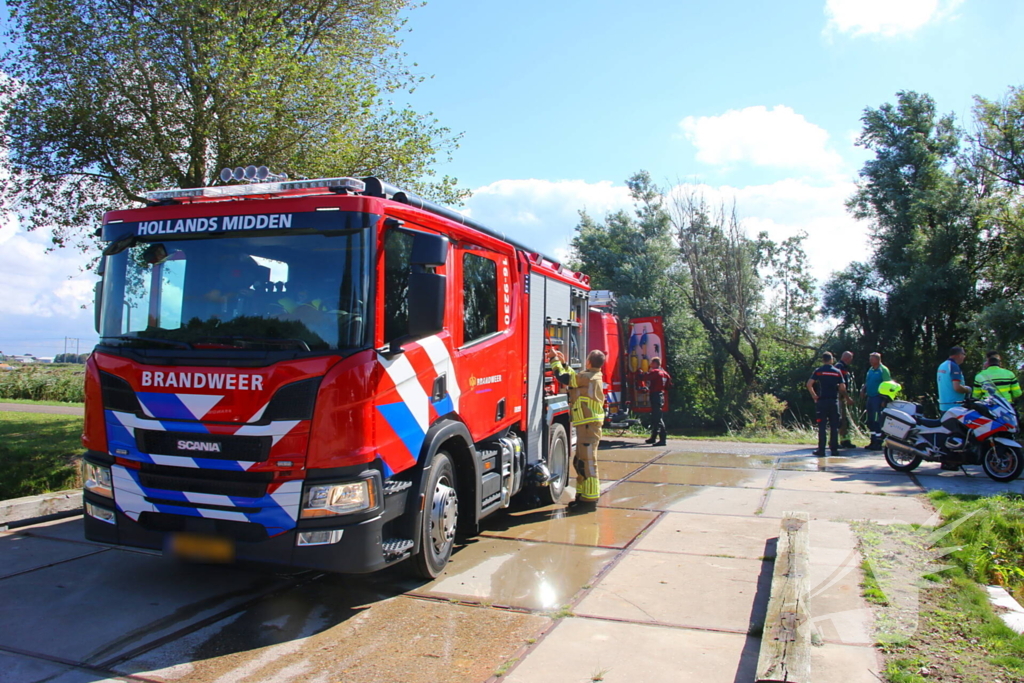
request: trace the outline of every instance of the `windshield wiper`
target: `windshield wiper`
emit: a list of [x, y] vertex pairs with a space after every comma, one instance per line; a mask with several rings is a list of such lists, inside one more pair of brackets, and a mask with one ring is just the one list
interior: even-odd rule
[[182, 341], [156, 338], [134, 336], [128, 335], [121, 335], [117, 336], [103, 336], [100, 340], [113, 339], [125, 341], [137, 341], [153, 343], [187, 349], [191, 349], [195, 348], [190, 344]]
[[198, 339], [193, 342], [197, 347], [201, 348], [206, 344], [223, 344], [238, 348], [251, 348], [250, 344], [258, 344], [274, 348], [298, 348], [309, 353], [310, 348], [306, 342], [300, 339], [288, 338], [284, 339], [276, 338], [266, 338], [231, 335], [232, 336], [209, 337]]

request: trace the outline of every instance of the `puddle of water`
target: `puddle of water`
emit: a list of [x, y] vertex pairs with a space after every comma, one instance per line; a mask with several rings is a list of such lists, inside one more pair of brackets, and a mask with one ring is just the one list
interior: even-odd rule
[[652, 483], [666, 483], [711, 486], [762, 488], [766, 486], [770, 475], [769, 470], [732, 469], [717, 467], [697, 467], [681, 465], [669, 465], [653, 464], [629, 477], [628, 481]]
[[766, 456], [739, 455], [722, 453], [674, 452], [668, 454], [657, 460], [657, 464], [676, 465], [686, 465], [710, 467], [748, 469], [770, 469], [774, 464], [774, 458]]
[[654, 512], [620, 510], [599, 507], [593, 511], [577, 514], [569, 514], [566, 508], [513, 513], [499, 517], [492, 522], [488, 520], [487, 527], [480, 536], [561, 543], [585, 546], [598, 546], [616, 548], [623, 548], [658, 516]]
[[534, 610], [555, 610], [570, 602], [574, 595], [591, 582], [604, 566], [614, 558], [618, 551], [574, 546], [483, 538], [460, 549], [454, 556], [443, 574], [434, 581], [414, 590], [413, 594], [449, 597], [492, 605], [501, 605]]
[[612, 448], [600, 448], [598, 455], [598, 459], [599, 463], [609, 461], [636, 463], [645, 463], [650, 462], [665, 454], [666, 450], [664, 447], [656, 449], [631, 447], [616, 447]]
[[599, 460], [598, 467], [599, 478], [604, 481], [616, 481], [624, 478], [642, 466], [642, 463], [611, 462], [603, 462]]
[[687, 498], [692, 497], [701, 491], [701, 487], [671, 484], [662, 484], [640, 483], [625, 481], [616, 486], [601, 497], [599, 504], [604, 507], [617, 508], [660, 510], [667, 510], [675, 503]]

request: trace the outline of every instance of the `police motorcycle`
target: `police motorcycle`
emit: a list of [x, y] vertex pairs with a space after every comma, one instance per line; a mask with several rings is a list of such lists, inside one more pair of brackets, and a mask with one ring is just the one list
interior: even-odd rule
[[939, 462], [942, 469], [956, 471], [967, 465], [980, 465], [990, 478], [999, 482], [1009, 482], [1018, 478], [1024, 468], [1024, 458], [1021, 445], [1015, 439], [1018, 428], [1018, 416], [1012, 406], [990, 382], [982, 385], [988, 396], [980, 399], [967, 398], [962, 405], [951, 407], [938, 420], [922, 417], [919, 404], [906, 401], [892, 401], [883, 411], [884, 420], [882, 428], [885, 437], [883, 451], [886, 462], [896, 471], [911, 472], [923, 461]]

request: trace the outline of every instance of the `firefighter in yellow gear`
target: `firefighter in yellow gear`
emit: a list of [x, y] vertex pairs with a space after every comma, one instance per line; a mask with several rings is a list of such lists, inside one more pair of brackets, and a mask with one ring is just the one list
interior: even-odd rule
[[589, 353], [585, 371], [578, 373], [564, 363], [564, 358], [558, 350], [548, 353], [552, 371], [559, 382], [568, 388], [571, 420], [576, 432], [576, 450], [573, 464], [577, 473], [576, 490], [576, 500], [569, 506], [574, 508], [595, 509], [600, 492], [597, 464], [597, 452], [602, 433], [605, 397], [602, 370], [606, 355], [598, 349]]

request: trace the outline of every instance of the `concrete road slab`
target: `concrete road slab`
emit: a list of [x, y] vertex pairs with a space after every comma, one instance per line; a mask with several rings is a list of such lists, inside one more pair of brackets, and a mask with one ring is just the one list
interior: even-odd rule
[[614, 481], [623, 479], [644, 465], [641, 463], [632, 463], [611, 461], [609, 462], [599, 461], [598, 468], [599, 478], [603, 481], [609, 480]]
[[13, 532], [26, 535], [71, 541], [99, 547], [109, 547], [101, 544], [85, 540], [83, 519], [81, 516], [73, 517], [35, 524], [31, 526], [18, 528]]
[[920, 497], [901, 495], [878, 495], [851, 493], [830, 493], [814, 491], [798, 491], [774, 489], [770, 493], [763, 513], [765, 517], [781, 518], [787, 511], [806, 511], [812, 519], [839, 520], [870, 520], [885, 523], [923, 524], [927, 522], [933, 513], [930, 508]]
[[811, 679], [816, 683], [877, 683], [885, 679], [881, 676], [882, 663], [879, 654], [871, 647], [859, 647], [826, 643], [822, 647], [811, 647]]
[[989, 496], [1007, 493], [1024, 494], [1024, 478], [1007, 483], [999, 483], [989, 478], [980, 467], [968, 467], [969, 476], [960, 471], [956, 472], [944, 471], [933, 465], [929, 467], [923, 465], [913, 472], [918, 482], [928, 491], [939, 490], [954, 494], [984, 495]]
[[199, 683], [242, 683], [300, 681], [358, 681], [362, 683], [391, 683], [395, 681], [453, 683], [485, 680], [530, 639], [535, 638], [552, 623], [546, 617], [397, 596], [385, 598], [354, 591], [347, 577], [332, 577], [295, 589], [278, 600], [259, 603], [239, 617], [214, 624], [180, 640], [144, 654], [119, 667], [122, 672], [143, 676], [148, 680]]
[[887, 495], [915, 495], [924, 492], [909, 477], [893, 471], [889, 474], [854, 471], [833, 472], [778, 471], [773, 484], [776, 489], [808, 491], [858, 493], [872, 494], [883, 493]]
[[655, 461], [659, 464], [684, 465], [707, 467], [719, 467], [745, 469], [771, 469], [776, 459], [768, 456], [740, 455], [728, 453], [713, 453], [677, 451], [663, 456]]
[[762, 625], [770, 591], [773, 563], [754, 560], [647, 552], [635, 550], [627, 554], [611, 571], [604, 575], [574, 611], [577, 615], [746, 633], [754, 625]]
[[624, 481], [611, 488], [602, 495], [598, 505], [603, 507], [635, 509], [665, 510], [674, 503], [699, 493], [705, 487], [700, 487], [669, 484], [636, 483]]
[[648, 483], [668, 483], [706, 486], [763, 488], [767, 485], [771, 473], [767, 470], [700, 467], [681, 465], [672, 465], [652, 464], [629, 477], [628, 481]]
[[484, 604], [552, 612], [567, 604], [613, 560], [618, 551], [560, 544], [534, 543], [497, 539], [481, 539], [458, 550], [441, 576], [428, 584], [409, 588], [412, 594], [456, 599]]
[[758, 559], [775, 554], [775, 539], [779, 536], [780, 524], [777, 519], [769, 519], [719, 516], [683, 513], [666, 513], [647, 533], [635, 547], [640, 550], [672, 552], [714, 556], [723, 556], [752, 559]]
[[574, 515], [562, 506], [557, 508], [532, 511], [512, 512], [484, 521], [485, 527], [480, 536], [614, 548], [624, 548], [659, 515], [656, 511], [628, 510], [599, 507], [593, 511]]
[[703, 683], [730, 683], [754, 680], [759, 640], [742, 635], [681, 629], [650, 625], [622, 623], [584, 618], [564, 619], [505, 679], [510, 683], [587, 683], [598, 680], [608, 683], [678, 683], [682, 681], [699, 681]]
[[0, 579], [23, 572], [63, 562], [90, 554], [107, 551], [106, 547], [94, 547], [87, 545], [21, 535], [11, 534], [0, 538]]
[[861, 559], [857, 547], [858, 539], [847, 522], [836, 522], [820, 519], [814, 519], [808, 524], [809, 563], [827, 565], [835, 567], [844, 566], [859, 566]]
[[810, 602], [811, 617], [815, 631], [827, 642], [870, 646], [874, 641], [871, 634], [873, 619], [869, 604], [861, 597], [861, 583], [863, 579], [858, 553], [855, 563], [836, 566], [819, 563], [809, 565]]
[[137, 554], [113, 550], [5, 579], [2, 587], [7, 594], [20, 596], [17, 601], [6, 601], [0, 615], [0, 646], [90, 663], [105, 662], [146, 642], [150, 642], [282, 585], [280, 580], [235, 568], [185, 565]]
[[0, 651], [0, 683], [39, 683], [43, 681], [49, 681], [63, 672], [69, 671], [69, 667], [43, 660], [7, 652]]
[[779, 470], [792, 470], [830, 472], [868, 472], [880, 474], [898, 474], [885, 461], [881, 454], [876, 452], [866, 452], [868, 454], [833, 457], [780, 457], [778, 466]]
[[600, 445], [598, 456], [599, 463], [608, 461], [640, 463], [650, 462], [665, 454], [666, 450], [662, 448], [637, 447], [632, 444], [616, 443], [603, 440]]
[[669, 505], [668, 510], [675, 512], [688, 512], [719, 515], [740, 515], [751, 516], [755, 514], [760, 506], [764, 493], [761, 489], [745, 488], [730, 488], [706, 486], [695, 488], [694, 494]]

